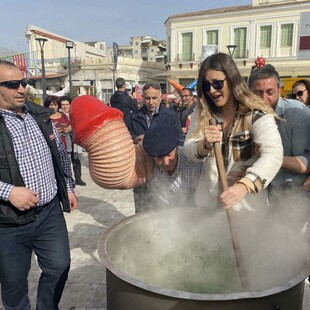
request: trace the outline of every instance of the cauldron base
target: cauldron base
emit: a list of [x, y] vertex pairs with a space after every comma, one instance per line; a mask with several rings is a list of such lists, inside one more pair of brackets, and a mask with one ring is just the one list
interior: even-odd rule
[[110, 310], [263, 310], [267, 309], [274, 310], [302, 310], [303, 297], [304, 291], [304, 281], [284, 291], [259, 298], [251, 299], [217, 300], [190, 300], [172, 297], [154, 293], [148, 290], [144, 290], [138, 287], [131, 285], [117, 277], [107, 269], [106, 271], [107, 295], [107, 309]]

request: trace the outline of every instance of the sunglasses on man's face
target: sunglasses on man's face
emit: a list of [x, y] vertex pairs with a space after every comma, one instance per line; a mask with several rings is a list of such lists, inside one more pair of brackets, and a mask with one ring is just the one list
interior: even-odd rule
[[292, 99], [296, 99], [298, 97], [302, 97], [305, 90], [306, 92], [306, 89], [305, 89], [303, 90], [298, 91], [294, 94], [292, 94]]
[[15, 80], [0, 82], [0, 86], [2, 86], [6, 87], [10, 89], [18, 89], [21, 84], [24, 88], [26, 87], [28, 83], [27, 84], [27, 79], [23, 79], [19, 80]]
[[216, 90], [221, 90], [223, 88], [225, 80], [227, 79], [227, 77], [223, 80], [216, 80], [212, 82], [209, 82], [204, 80], [203, 85], [203, 91], [205, 92], [209, 92], [211, 88], [211, 86]]

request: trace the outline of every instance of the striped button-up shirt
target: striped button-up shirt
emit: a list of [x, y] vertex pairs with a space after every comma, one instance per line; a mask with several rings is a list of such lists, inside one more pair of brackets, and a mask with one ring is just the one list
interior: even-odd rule
[[[57, 186], [51, 152], [41, 131], [34, 119], [27, 111], [29, 111], [25, 105], [25, 113], [24, 117], [15, 112], [4, 110], [0, 110], [1, 115], [3, 116], [12, 140], [15, 155], [20, 173], [24, 181], [25, 187], [35, 191], [39, 200], [37, 207], [49, 203], [55, 196], [57, 192]], [[60, 158], [63, 168], [66, 180], [68, 191], [73, 191], [74, 186], [71, 174], [70, 160], [67, 154], [65, 147], [61, 141], [56, 129], [53, 124], [54, 135], [60, 154]], [[10, 194], [14, 186], [0, 181], [0, 199], [7, 201]]]
[[170, 175], [165, 171], [156, 165], [154, 166], [153, 177], [147, 185], [147, 189], [149, 197], [145, 204], [149, 206], [150, 209], [169, 207], [193, 207], [194, 203], [192, 199], [195, 190], [200, 177], [203, 163], [201, 162], [195, 163], [188, 160], [185, 156], [183, 149], [180, 145], [178, 148], [178, 159], [176, 168], [172, 175]]

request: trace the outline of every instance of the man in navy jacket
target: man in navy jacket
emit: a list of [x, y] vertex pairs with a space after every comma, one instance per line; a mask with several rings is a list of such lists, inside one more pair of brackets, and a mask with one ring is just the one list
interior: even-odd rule
[[145, 84], [142, 90], [143, 96], [144, 106], [140, 109], [132, 113], [131, 117], [131, 121], [129, 126], [129, 130], [133, 138], [135, 143], [143, 142], [143, 137], [147, 130], [153, 128], [157, 126], [167, 125], [176, 126], [178, 131], [181, 144], [183, 144], [183, 136], [180, 121], [177, 114], [173, 111], [160, 104], [161, 99], [161, 95], [160, 86], [155, 83], [149, 83]]

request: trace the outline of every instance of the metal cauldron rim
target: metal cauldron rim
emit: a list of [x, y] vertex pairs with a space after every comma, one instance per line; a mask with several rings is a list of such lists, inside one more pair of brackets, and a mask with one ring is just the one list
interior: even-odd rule
[[[204, 294], [179, 291], [163, 288], [146, 283], [123, 272], [111, 261], [106, 250], [106, 242], [111, 234], [120, 229], [129, 223], [134, 221], [138, 218], [142, 218], [149, 215], [150, 213], [175, 212], [175, 210], [180, 210], [180, 208], [169, 208], [160, 210], [143, 212], [126, 217], [106, 230], [102, 235], [98, 243], [98, 251], [100, 259], [104, 266], [117, 277], [124, 281], [141, 289], [169, 297], [183, 299], [202, 301], [217, 301], [243, 299], [261, 298], [279, 293], [289, 289], [304, 281], [310, 275], [310, 260], [308, 256], [306, 257], [304, 266], [299, 273], [289, 280], [273, 287], [258, 291], [252, 291], [228, 293], [216, 294]], [[195, 208], [182, 208], [189, 210], [198, 210]]]

